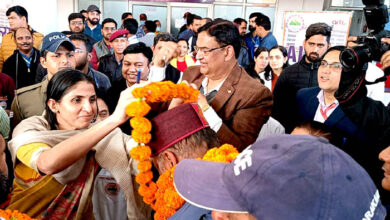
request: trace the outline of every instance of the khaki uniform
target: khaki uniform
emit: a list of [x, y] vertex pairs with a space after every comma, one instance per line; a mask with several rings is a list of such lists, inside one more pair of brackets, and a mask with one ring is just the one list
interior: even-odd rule
[[41, 116], [45, 108], [45, 103], [48, 81], [47, 79], [40, 83], [18, 89], [16, 92], [15, 97], [12, 103], [11, 109], [14, 113], [13, 120], [13, 125], [15, 126], [22, 120], [32, 116]]

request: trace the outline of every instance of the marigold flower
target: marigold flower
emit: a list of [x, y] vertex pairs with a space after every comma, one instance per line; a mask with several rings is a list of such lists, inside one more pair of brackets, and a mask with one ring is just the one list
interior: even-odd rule
[[140, 184], [141, 185], [145, 184], [152, 180], [153, 176], [153, 175], [152, 171], [149, 171], [145, 172], [141, 172], [137, 174], [136, 178], [136, 182]]
[[151, 151], [150, 147], [146, 146], [140, 146], [142, 145], [135, 147], [130, 150], [130, 154], [132, 158], [138, 161], [140, 161], [149, 160], [149, 159], [151, 155]]
[[138, 117], [134, 117], [130, 120], [130, 124], [133, 129], [138, 131], [142, 133], [148, 133], [150, 132], [152, 128], [152, 124], [151, 123], [147, 118], [143, 117], [136, 116]]
[[2, 210], [0, 208], [0, 218], [3, 218], [7, 220], [36, 220], [36, 219], [29, 217], [27, 214], [21, 213], [17, 210], [8, 210], [10, 209]]
[[127, 115], [131, 117], [139, 116], [140, 117], [144, 116], [150, 111], [151, 107], [143, 100], [139, 100], [132, 102], [126, 106], [126, 110], [125, 110]]
[[140, 132], [139, 131], [134, 129], [134, 131], [133, 129], [131, 135], [134, 140], [139, 143], [149, 143], [149, 142], [151, 139], [151, 135], [150, 133], [146, 133]]
[[136, 98], [142, 98], [146, 96], [148, 92], [148, 90], [143, 87], [137, 87], [139, 88], [135, 88], [132, 92], [132, 95]]
[[152, 165], [151, 161], [147, 160], [143, 160], [145, 161], [140, 161], [137, 165], [138, 170], [141, 172], [148, 172], [146, 171], [151, 170], [152, 166]]
[[140, 186], [138, 190], [140, 195], [144, 197], [153, 198], [153, 199], [155, 198], [155, 194], [157, 190], [158, 189], [156, 184], [153, 182], [151, 181], [147, 183], [149, 184], [145, 184], [141, 185]]

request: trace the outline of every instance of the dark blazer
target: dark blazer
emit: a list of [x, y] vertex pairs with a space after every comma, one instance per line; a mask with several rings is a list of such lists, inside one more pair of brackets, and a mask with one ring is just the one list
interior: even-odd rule
[[[222, 145], [225, 143], [231, 144], [241, 151], [251, 144], [254, 143], [264, 123], [266, 123], [270, 115], [273, 102], [270, 90], [251, 77], [237, 63], [235, 65], [215, 97], [211, 104], [211, 106], [222, 120], [223, 123], [217, 134]], [[197, 87], [199, 89], [205, 76], [200, 73], [200, 66], [193, 66], [188, 68], [183, 74], [183, 79], [190, 83], [194, 83]]]
[[[382, 190], [381, 183], [383, 176], [383, 172], [381, 168], [383, 163], [378, 158], [381, 148], [377, 147], [376, 140], [368, 137], [362, 129], [358, 128], [358, 126], [348, 118], [340, 107], [339, 105], [324, 123], [326, 125], [334, 131], [337, 139], [342, 139], [342, 141], [332, 141], [332, 143], [347, 153], [365, 169], [371, 177], [379, 190], [382, 202], [385, 204], [390, 204], [390, 192]], [[315, 87], [313, 88], [307, 88], [299, 90], [297, 94], [297, 102], [300, 114], [303, 120], [313, 120], [319, 104], [317, 96], [321, 88]]]
[[[305, 121], [311, 121], [314, 119], [319, 103], [317, 96], [321, 90], [319, 87], [314, 87], [310, 88], [305, 88], [298, 91], [297, 96], [298, 109], [300, 114], [301, 119]], [[348, 135], [353, 135], [357, 134], [358, 129], [356, 125], [346, 116], [339, 105], [332, 113], [324, 123], [326, 125], [332, 128], [334, 128]]]

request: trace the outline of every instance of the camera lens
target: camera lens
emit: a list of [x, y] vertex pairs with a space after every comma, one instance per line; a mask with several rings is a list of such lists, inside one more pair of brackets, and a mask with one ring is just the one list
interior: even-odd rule
[[357, 64], [359, 59], [357, 55], [357, 54], [354, 49], [349, 48], [344, 50], [340, 53], [340, 60], [343, 67], [349, 69], [353, 69]]
[[361, 45], [363, 46], [357, 46], [343, 50], [340, 54], [340, 61], [344, 68], [351, 70], [356, 68], [359, 66], [363, 65], [368, 62], [372, 60], [372, 54], [371, 49], [370, 47], [366, 45]]

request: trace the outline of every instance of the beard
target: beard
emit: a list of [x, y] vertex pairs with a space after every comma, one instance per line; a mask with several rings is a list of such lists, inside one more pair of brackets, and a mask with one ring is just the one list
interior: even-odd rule
[[251, 32], [253, 32], [257, 29], [255, 27], [249, 26], [249, 31]]
[[306, 56], [309, 61], [312, 62], [316, 62], [320, 60], [321, 58], [318, 53], [314, 52], [312, 52], [310, 53]]
[[79, 62], [76, 62], [76, 68], [75, 66], [76, 69], [81, 71], [86, 66], [88, 61], [87, 58], [84, 59]]
[[99, 21], [98, 19], [92, 19], [92, 21], [89, 17], [88, 20], [92, 25], [96, 25], [100, 22]]

